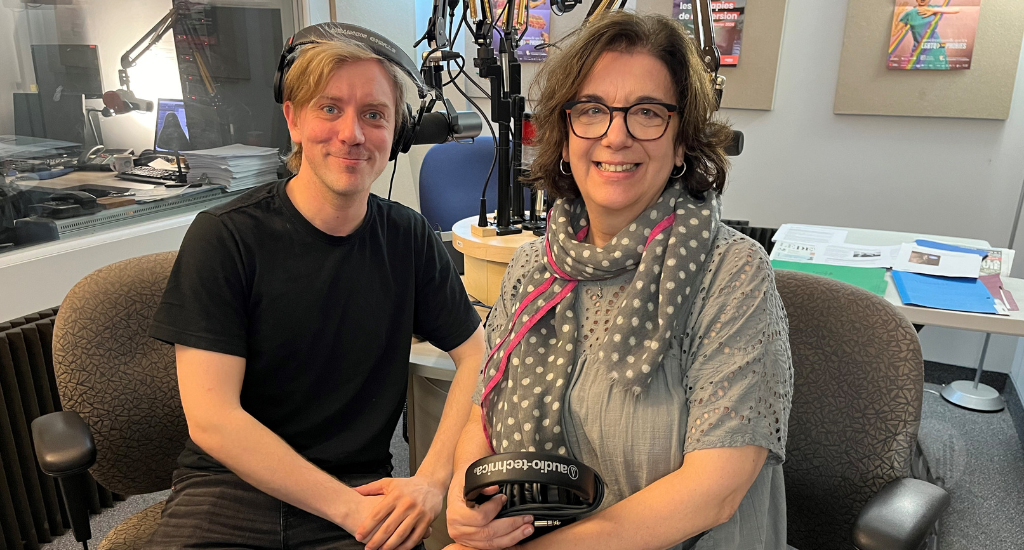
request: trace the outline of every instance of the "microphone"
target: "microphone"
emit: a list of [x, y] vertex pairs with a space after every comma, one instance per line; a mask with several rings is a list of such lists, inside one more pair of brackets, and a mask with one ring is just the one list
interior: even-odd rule
[[480, 135], [483, 123], [479, 114], [472, 111], [456, 111], [450, 119], [446, 112], [435, 112], [423, 114], [414, 134], [413, 145], [428, 144], [440, 144], [448, 141], [470, 139]]
[[144, 100], [137, 98], [134, 93], [129, 90], [119, 89], [105, 92], [102, 97], [104, 105], [108, 109], [114, 114], [123, 114], [132, 111], [144, 111], [148, 112], [153, 111], [154, 105], [152, 101]]

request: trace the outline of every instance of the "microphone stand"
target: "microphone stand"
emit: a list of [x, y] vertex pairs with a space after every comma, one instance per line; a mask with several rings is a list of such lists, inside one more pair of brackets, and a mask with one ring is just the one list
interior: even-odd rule
[[[500, 31], [504, 39], [500, 41], [499, 50], [500, 59], [496, 58], [492, 46], [491, 26], [486, 17], [477, 21], [473, 32], [478, 51], [473, 65], [478, 68], [478, 75], [489, 80], [491, 93], [491, 119], [498, 124], [497, 148], [498, 162], [498, 200], [496, 222], [496, 235], [522, 234], [522, 229], [512, 224], [522, 222], [522, 189], [518, 179], [519, 213], [513, 221], [513, 168], [517, 177], [520, 171], [522, 114], [525, 109], [525, 99], [520, 94], [520, 68], [514, 49], [519, 40], [512, 27], [512, 0], [508, 0], [505, 10], [505, 19]], [[519, 150], [519, 161], [514, 168], [512, 152]], [[478, 225], [486, 225], [483, 214]], [[514, 127], [517, 131], [515, 136], [510, 136]]]

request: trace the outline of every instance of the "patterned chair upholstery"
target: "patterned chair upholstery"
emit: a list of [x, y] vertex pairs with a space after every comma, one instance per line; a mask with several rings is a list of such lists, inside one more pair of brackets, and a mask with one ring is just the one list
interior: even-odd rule
[[[166, 252], [128, 259], [97, 270], [83, 279], [69, 292], [62, 305], [54, 327], [53, 356], [55, 376], [64, 410], [77, 412], [90, 428], [97, 450], [96, 464], [90, 470], [95, 479], [110, 490], [125, 495], [145, 494], [170, 488], [171, 476], [187, 436], [187, 427], [178, 392], [173, 348], [147, 336], [147, 331], [162, 294], [177, 252]], [[156, 528], [164, 504], [160, 503], [132, 516], [112, 531], [99, 546], [100, 550], [124, 550], [141, 548]]]
[[795, 377], [786, 460], [784, 467], [788, 522], [788, 543], [797, 548], [854, 549], [853, 527], [863, 507], [887, 483], [910, 475], [921, 416], [924, 366], [918, 336], [910, 322], [884, 299], [857, 287], [815, 275], [783, 270], [776, 271], [776, 283], [788, 315]]

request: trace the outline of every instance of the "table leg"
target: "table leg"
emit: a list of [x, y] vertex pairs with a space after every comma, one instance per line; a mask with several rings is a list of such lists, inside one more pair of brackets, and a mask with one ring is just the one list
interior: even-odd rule
[[991, 334], [987, 333], [985, 339], [974, 381], [966, 380], [955, 381], [945, 386], [941, 392], [942, 397], [954, 404], [967, 409], [982, 412], [996, 412], [1002, 410], [1005, 406], [1004, 400], [998, 392], [993, 388], [980, 382]]

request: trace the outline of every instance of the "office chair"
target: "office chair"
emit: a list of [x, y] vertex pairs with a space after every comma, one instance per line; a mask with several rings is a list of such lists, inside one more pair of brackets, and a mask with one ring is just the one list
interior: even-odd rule
[[[449, 233], [457, 221], [479, 214], [481, 192], [494, 155], [494, 139], [490, 137], [478, 137], [471, 143], [459, 143], [451, 142], [432, 146], [425, 156], [420, 170], [419, 187], [420, 211], [434, 229]], [[497, 182], [498, 169], [497, 162], [489, 180], [486, 197], [488, 213], [497, 209]], [[524, 188], [524, 204], [529, 205], [529, 190]]]
[[794, 386], [784, 470], [788, 522], [788, 544], [799, 549], [917, 550], [937, 547], [937, 521], [950, 502], [949, 494], [935, 484], [917, 444], [923, 396], [923, 360], [916, 331], [906, 318], [884, 299], [852, 285], [810, 274], [781, 270], [775, 272], [776, 283], [789, 319], [794, 375]]
[[[59, 479], [76, 540], [84, 542], [91, 538], [88, 514], [81, 488], [87, 468], [99, 483], [121, 495], [145, 494], [170, 488], [171, 476], [188, 434], [177, 386], [174, 349], [149, 337], [146, 333], [159, 303], [177, 252], [164, 252], [125, 260], [97, 270], [83, 279], [66, 295], [54, 326], [53, 349], [54, 372], [64, 411], [43, 416], [33, 421], [32, 430], [37, 459], [44, 472]], [[132, 516], [111, 531], [98, 546], [101, 550], [123, 550], [141, 548], [157, 527], [163, 507], [162, 502]]]

